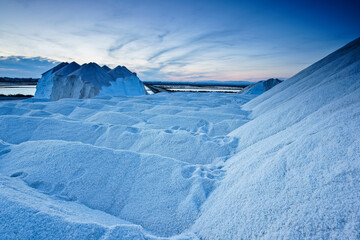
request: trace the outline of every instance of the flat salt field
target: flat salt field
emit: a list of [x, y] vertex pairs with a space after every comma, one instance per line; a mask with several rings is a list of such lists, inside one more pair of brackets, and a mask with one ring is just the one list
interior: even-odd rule
[[[75, 204], [80, 204], [90, 209], [96, 209], [125, 221], [140, 225], [149, 232], [162, 236], [168, 236], [181, 233], [191, 225], [198, 215], [202, 204], [224, 175], [223, 164], [233, 155], [237, 145], [237, 139], [226, 135], [248, 121], [248, 112], [241, 110], [241, 106], [255, 96], [244, 96], [215, 93], [166, 93], [134, 97], [109, 97], [79, 100], [75, 99], [62, 99], [56, 102], [37, 99], [0, 103], [0, 125], [8, 131], [0, 131], [1, 146], [5, 149], [1, 154], [3, 164], [0, 172], [5, 175], [3, 181], [7, 183], [6, 175], [17, 182], [21, 179], [26, 185], [21, 187], [55, 201], [66, 201], [67, 207], [76, 208]], [[34, 202], [21, 207], [35, 209], [40, 207]], [[19, 157], [17, 162], [5, 160], [13, 154]], [[67, 214], [60, 211], [59, 216], [68, 218]], [[39, 169], [45, 170], [40, 174]]]

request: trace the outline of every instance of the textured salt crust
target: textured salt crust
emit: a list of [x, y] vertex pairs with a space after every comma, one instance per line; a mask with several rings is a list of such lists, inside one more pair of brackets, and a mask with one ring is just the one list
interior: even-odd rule
[[[47, 101], [36, 99], [30, 99], [26, 101], [2, 103], [0, 109], [0, 123], [7, 131], [0, 131], [0, 139], [4, 140], [0, 171], [1, 175], [10, 177], [4, 184], [6, 189], [13, 179], [21, 179], [28, 187], [32, 195], [34, 191], [45, 198], [82, 205], [128, 222], [132, 225], [131, 229], [141, 236], [146, 235], [170, 236], [183, 233], [197, 218], [201, 205], [223, 177], [222, 164], [233, 154], [237, 144], [237, 139], [225, 135], [247, 121], [248, 112], [240, 110], [240, 106], [249, 100], [249, 96], [242, 98], [237, 95], [180, 93], [151, 95], [140, 97], [107, 97], [83, 100], [75, 99], [62, 99], [58, 101]], [[19, 209], [37, 209], [36, 201], [28, 205], [12, 200], [8, 200]], [[74, 226], [61, 218], [67, 218], [67, 207], [63, 213], [59, 209], [57, 224]], [[108, 226], [101, 228], [93, 225], [95, 233], [102, 236], [110, 231]], [[52, 218], [52, 214], [45, 208], [43, 217]], [[82, 227], [91, 227], [85, 218]], [[96, 214], [83, 208], [86, 214]], [[37, 234], [44, 230], [36, 229]], [[209, 98], [214, 100], [209, 105]]]
[[251, 101], [243, 106], [244, 110], [251, 111], [250, 117], [254, 119], [227, 135], [239, 138], [237, 154], [225, 163], [226, 174], [220, 185], [211, 195], [202, 207], [202, 212], [192, 228], [203, 239], [233, 239], [239, 237], [246, 239], [275, 239], [279, 238], [290, 239], [357, 239], [360, 235], [359, 220], [360, 201], [360, 114], [360, 38], [351, 43]]

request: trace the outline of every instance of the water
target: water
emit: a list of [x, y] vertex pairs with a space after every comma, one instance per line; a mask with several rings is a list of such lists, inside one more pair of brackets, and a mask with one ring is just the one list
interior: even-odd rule
[[0, 86], [0, 96], [1, 94], [6, 95], [14, 95], [19, 94], [26, 95], [30, 95], [34, 96], [36, 89], [36, 85], [4, 85]]

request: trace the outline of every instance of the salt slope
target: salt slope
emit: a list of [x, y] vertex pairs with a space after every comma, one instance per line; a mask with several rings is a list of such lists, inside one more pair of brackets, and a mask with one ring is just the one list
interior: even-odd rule
[[53, 86], [53, 76], [54, 76], [56, 71], [69, 64], [68, 63], [64, 62], [62, 63], [42, 74], [42, 76], [39, 80], [36, 88], [35, 97], [40, 98], [48, 98], [49, 100]]
[[[24, 195], [36, 193], [47, 199], [72, 203], [100, 211], [136, 226], [130, 228], [133, 234], [147, 237], [149, 232], [161, 236], [169, 236], [181, 233], [191, 226], [198, 216], [200, 207], [224, 175], [222, 163], [231, 156], [237, 144], [236, 139], [225, 135], [247, 121], [247, 112], [239, 109], [249, 98], [223, 94], [191, 94], [181, 93], [133, 97], [107, 97], [91, 99], [63, 99], [56, 101], [33, 99], [16, 102], [2, 102], [0, 109], [0, 123], [6, 131], [0, 131], [1, 146], [0, 161], [0, 174], [8, 182], [1, 187], [5, 193], [9, 187], [19, 191], [25, 191]], [[68, 226], [80, 236], [87, 236], [89, 229], [81, 233], [81, 228], [93, 228], [94, 233], [108, 232], [108, 226], [98, 229], [98, 225], [89, 225], [85, 218], [85, 225], [79, 225], [66, 217], [69, 210], [60, 204], [56, 217], [49, 209], [42, 209], [40, 215], [30, 219], [29, 223], [22, 221], [25, 229], [32, 229], [33, 236], [46, 236], [48, 230], [34, 226], [33, 221], [50, 221], [54, 232], [63, 231], [64, 226]], [[18, 210], [13, 214], [2, 211], [2, 217], [15, 219], [25, 217], [20, 212], [38, 211], [39, 206], [35, 203], [27, 205], [8, 196], [3, 202], [3, 208], [11, 206]], [[14, 224], [0, 231], [5, 236], [19, 229], [19, 225]], [[96, 212], [84, 210], [83, 215], [94, 214], [96, 219]], [[119, 227], [119, 234], [125, 232], [127, 228]], [[176, 114], [182, 121], [173, 121]], [[79, 232], [73, 230], [73, 226], [79, 226]], [[18, 187], [18, 181], [26, 184]], [[74, 216], [83, 213], [74, 211]], [[123, 239], [133, 239], [130, 235]], [[196, 238], [191, 233], [189, 238]]]
[[358, 239], [360, 235], [359, 223], [360, 199], [360, 112], [360, 39], [357, 39], [281, 84], [244, 105], [244, 109], [252, 111], [251, 115], [253, 119], [228, 135], [239, 137], [239, 152], [225, 163], [226, 177], [203, 205], [201, 215], [192, 228], [202, 239], [234, 239], [239, 237], [246, 239]]
[[68, 64], [60, 68], [58, 68], [60, 69], [56, 71], [53, 73], [57, 76], [66, 76], [71, 73], [73, 73], [73, 72], [78, 70], [81, 66], [75, 62], [72, 62]]

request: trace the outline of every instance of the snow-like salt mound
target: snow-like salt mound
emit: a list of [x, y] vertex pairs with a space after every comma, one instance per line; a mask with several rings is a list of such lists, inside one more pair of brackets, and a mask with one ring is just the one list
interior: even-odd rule
[[122, 96], [126, 95], [131, 96], [145, 95], [146, 93], [144, 86], [137, 76], [125, 67], [118, 67], [112, 70], [105, 65], [101, 67], [95, 63], [90, 63], [79, 66], [76, 62], [69, 63], [62, 63], [50, 70], [44, 73], [39, 81], [35, 95], [36, 98], [45, 98], [53, 100], [58, 100], [64, 98], [76, 98], [80, 99], [87, 98], [92, 98], [98, 95]]
[[254, 94], [259, 95], [269, 90], [278, 84], [282, 82], [281, 80], [272, 78], [270, 79], [257, 82], [246, 87], [238, 93], [241, 94]]
[[360, 234], [359, 221], [360, 203], [360, 140], [359, 136], [360, 126], [360, 39], [357, 39], [334, 53], [244, 105], [244, 109], [251, 111], [252, 120], [233, 131], [230, 135], [239, 138], [239, 152], [225, 164], [226, 176], [219, 187], [214, 191], [202, 207], [202, 213], [192, 229], [203, 239], [234, 239], [240, 237], [246, 239], [357, 239]]

